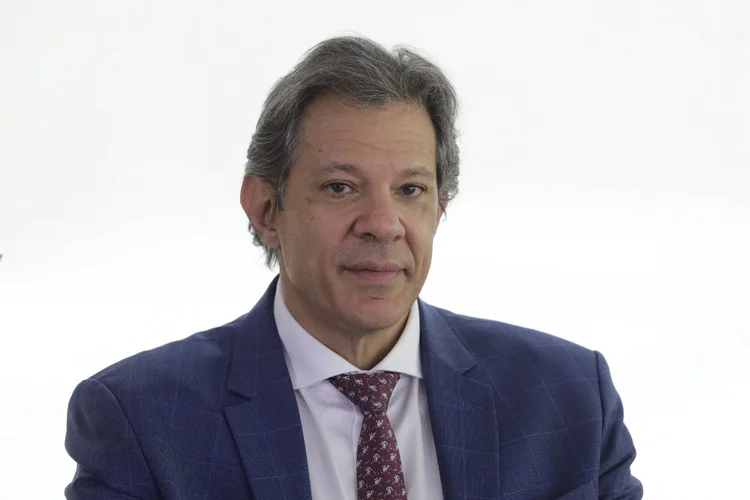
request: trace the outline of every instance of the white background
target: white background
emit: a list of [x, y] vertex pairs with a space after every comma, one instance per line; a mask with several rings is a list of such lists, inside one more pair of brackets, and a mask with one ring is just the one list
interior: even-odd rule
[[75, 469], [63, 447], [68, 399], [77, 382], [125, 356], [232, 320], [252, 307], [274, 274], [264, 268], [260, 250], [252, 247], [238, 199], [245, 153], [262, 102], [272, 83], [290, 69], [310, 46], [326, 37], [355, 32], [386, 44], [405, 43], [419, 48], [447, 72], [461, 97], [462, 190], [438, 233], [433, 268], [422, 295], [428, 302], [460, 312], [541, 329], [603, 352], [610, 363], [639, 454], [632, 471], [645, 483], [646, 499], [738, 498], [747, 493], [748, 451], [750, 248], [750, 11], [747, 2], [718, 0], [422, 2], [148, 0], [144, 1], [3, 0], [0, 15], [0, 293], [0, 454], [1, 498], [60, 498]]

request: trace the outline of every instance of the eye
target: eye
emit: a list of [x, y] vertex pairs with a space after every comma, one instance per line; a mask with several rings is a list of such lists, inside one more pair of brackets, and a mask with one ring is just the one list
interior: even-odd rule
[[333, 182], [324, 186], [324, 190], [325, 190], [330, 194], [334, 196], [343, 196], [349, 192], [346, 190], [351, 190], [351, 187], [346, 184], [339, 182]]
[[401, 187], [400, 189], [403, 194], [408, 197], [415, 197], [421, 194], [427, 190], [423, 187], [415, 184], [409, 184]]

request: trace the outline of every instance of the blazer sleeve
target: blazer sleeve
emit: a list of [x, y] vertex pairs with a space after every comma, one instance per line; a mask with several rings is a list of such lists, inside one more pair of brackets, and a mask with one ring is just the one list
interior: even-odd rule
[[636, 451], [630, 434], [624, 423], [622, 402], [613, 384], [609, 368], [605, 359], [600, 353], [596, 352], [600, 393], [603, 417], [602, 441], [600, 455], [599, 482], [599, 500], [642, 500], [643, 490], [641, 482], [631, 474], [630, 467], [636, 456]]
[[81, 382], [74, 391], [69, 404], [65, 445], [67, 451], [77, 465], [73, 481], [65, 488], [65, 497], [70, 500], [158, 499], [159, 495], [154, 479], [148, 467], [134, 431], [122, 407], [110, 389], [97, 380], [88, 379]]

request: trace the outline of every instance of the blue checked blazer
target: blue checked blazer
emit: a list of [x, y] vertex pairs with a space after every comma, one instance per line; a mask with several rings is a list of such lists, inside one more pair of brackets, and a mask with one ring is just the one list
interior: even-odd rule
[[[64, 491], [68, 500], [162, 499], [169, 500], [311, 500], [311, 494], [302, 427], [273, 314], [273, 303], [277, 277], [257, 305], [248, 313], [230, 323], [125, 359], [78, 384], [70, 400], [65, 447], [78, 466], [72, 481]], [[629, 471], [636, 451], [623, 421], [623, 408], [602, 355], [544, 333], [496, 322], [461, 316], [420, 302], [422, 363], [443, 491], [446, 499], [551, 499], [570, 500], [642, 498], [642, 485]]]

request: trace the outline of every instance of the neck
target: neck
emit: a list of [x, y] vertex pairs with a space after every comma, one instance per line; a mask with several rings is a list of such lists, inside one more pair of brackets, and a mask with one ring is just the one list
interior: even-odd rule
[[317, 317], [301, 300], [297, 300], [293, 294], [287, 293], [281, 279], [279, 284], [284, 302], [291, 315], [310, 335], [354, 366], [361, 370], [369, 370], [375, 367], [388, 354], [398, 341], [408, 319], [409, 312], [396, 324], [386, 329], [362, 331], [331, 321], [324, 321]]
[[369, 333], [360, 336], [348, 335], [323, 335], [310, 332], [314, 337], [327, 347], [345, 359], [354, 366], [362, 370], [370, 370], [386, 357], [398, 340], [406, 322], [406, 318], [392, 329]]

